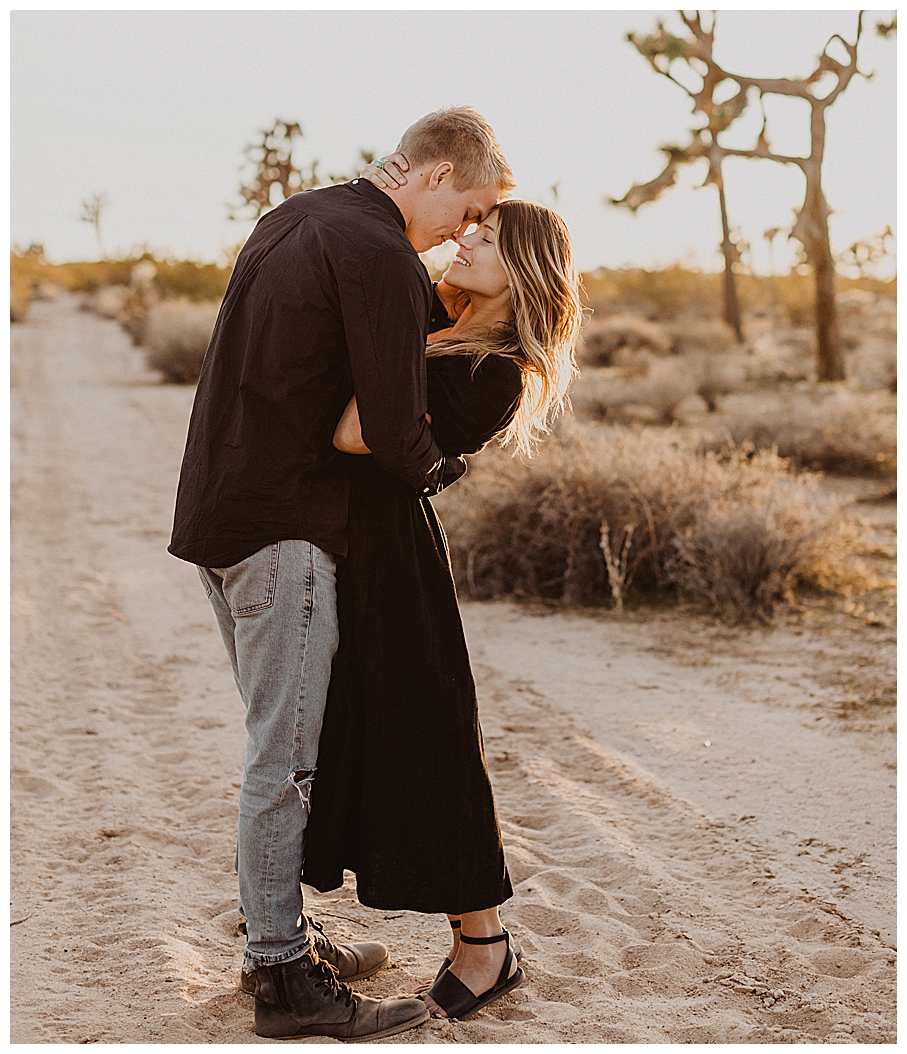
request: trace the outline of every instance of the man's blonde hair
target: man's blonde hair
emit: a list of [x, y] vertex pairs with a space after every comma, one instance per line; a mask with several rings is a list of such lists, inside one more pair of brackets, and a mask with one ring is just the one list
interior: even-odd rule
[[512, 171], [502, 152], [492, 128], [482, 116], [469, 106], [449, 106], [425, 116], [407, 129], [401, 139], [398, 150], [406, 156], [411, 168], [448, 161], [454, 165], [453, 185], [457, 190], [478, 189], [497, 185], [502, 195], [514, 190], [515, 184]]

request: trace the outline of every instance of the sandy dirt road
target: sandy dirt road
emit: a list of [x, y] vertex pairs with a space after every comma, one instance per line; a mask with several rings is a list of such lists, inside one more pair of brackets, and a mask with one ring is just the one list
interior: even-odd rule
[[[434, 1023], [394, 1038], [402, 1042], [895, 1042], [895, 821], [892, 629], [837, 617], [799, 617], [767, 629], [733, 630], [684, 613], [573, 615], [503, 604], [463, 605], [479, 688], [486, 743], [516, 893], [503, 915], [525, 949], [526, 984], [468, 1023]], [[73, 299], [34, 305], [31, 320], [13, 332], [12, 1041], [31, 1043], [253, 1043], [250, 1002], [234, 988], [241, 954], [231, 857], [244, 742], [240, 702], [195, 570], [165, 553], [192, 389], [160, 385], [116, 325], [79, 311]], [[343, 890], [307, 901], [335, 937], [384, 939], [392, 948], [393, 966], [361, 986], [370, 995], [397, 994], [432, 976], [447, 948], [444, 919], [363, 908], [350, 881]]]

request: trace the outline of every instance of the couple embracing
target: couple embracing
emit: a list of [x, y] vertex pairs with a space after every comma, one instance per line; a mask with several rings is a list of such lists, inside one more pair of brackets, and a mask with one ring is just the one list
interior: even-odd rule
[[[512, 895], [481, 738], [474, 685], [443, 531], [428, 499], [464, 474], [465, 460], [494, 438], [525, 453], [562, 405], [575, 370], [572, 354], [582, 311], [568, 233], [560, 217], [542, 206], [509, 199], [513, 176], [488, 123], [469, 107], [447, 107], [408, 128], [396, 153], [348, 183], [294, 195], [261, 219], [237, 259], [202, 369], [181, 472], [170, 553], [196, 565], [217, 620], [246, 711], [247, 751], [240, 799], [236, 865], [247, 938], [240, 987], [255, 998], [255, 1030], [265, 1037], [328, 1036], [346, 1040], [378, 1040], [437, 1017], [465, 1018], [521, 984], [520, 951], [502, 926], [497, 907]], [[371, 976], [389, 961], [381, 943], [334, 944], [304, 911], [300, 881], [324, 891], [342, 886], [344, 869], [355, 871], [360, 902], [373, 907], [447, 914], [453, 945], [431, 986], [418, 996], [376, 1000], [354, 992], [348, 984]], [[451, 239], [459, 243], [456, 259], [435, 287], [417, 254]]]

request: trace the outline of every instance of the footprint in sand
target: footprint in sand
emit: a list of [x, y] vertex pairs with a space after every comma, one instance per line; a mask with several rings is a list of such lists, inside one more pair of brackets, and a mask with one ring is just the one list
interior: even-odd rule
[[833, 977], [848, 978], [856, 976], [864, 971], [873, 961], [873, 957], [857, 949], [847, 948], [828, 948], [812, 952], [808, 957], [814, 969], [822, 975]]
[[581, 932], [583, 928], [580, 918], [576, 914], [560, 909], [530, 904], [525, 904], [516, 908], [513, 913], [520, 925], [526, 928], [536, 935], [544, 937], [556, 937], [571, 933]]

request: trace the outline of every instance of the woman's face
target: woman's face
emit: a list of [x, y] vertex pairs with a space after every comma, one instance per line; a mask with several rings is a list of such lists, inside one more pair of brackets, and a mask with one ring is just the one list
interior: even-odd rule
[[469, 293], [491, 298], [499, 297], [508, 290], [508, 280], [497, 251], [496, 245], [499, 214], [495, 209], [474, 230], [456, 238], [459, 248], [455, 258], [442, 278], [447, 284]]

